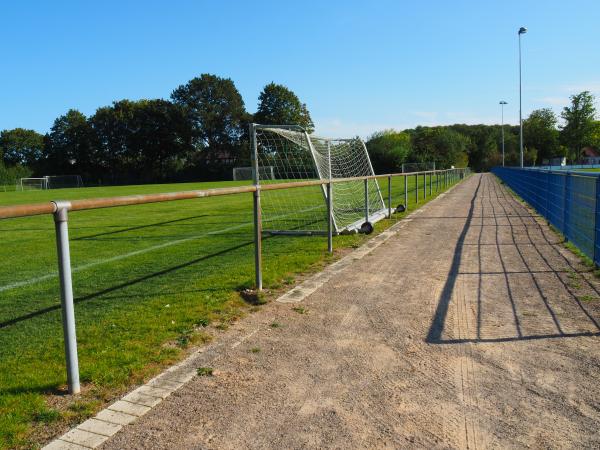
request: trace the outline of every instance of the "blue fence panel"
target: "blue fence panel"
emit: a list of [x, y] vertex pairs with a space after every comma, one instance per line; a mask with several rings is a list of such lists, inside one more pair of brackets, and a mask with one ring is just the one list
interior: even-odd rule
[[569, 240], [598, 265], [600, 265], [600, 206], [600, 173], [590, 173], [563, 171], [541, 170], [498, 167], [491, 170], [497, 176], [550, 223], [558, 229]]

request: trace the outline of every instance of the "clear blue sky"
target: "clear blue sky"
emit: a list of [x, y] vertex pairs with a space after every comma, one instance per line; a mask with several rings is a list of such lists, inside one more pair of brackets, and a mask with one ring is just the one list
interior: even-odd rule
[[233, 78], [250, 112], [255, 112], [258, 94], [266, 83], [273, 81], [287, 85], [306, 102], [320, 134], [341, 136], [366, 135], [379, 129], [455, 123], [500, 123], [499, 99], [509, 102], [504, 114], [508, 123], [518, 123], [517, 29], [525, 25], [530, 31], [523, 38], [524, 115], [539, 107], [551, 107], [559, 113], [571, 94], [587, 89], [600, 96], [600, 1], [533, 1], [303, 1], [129, 1], [6, 1], [1, 6], [0, 129], [22, 127], [47, 132], [55, 118], [73, 107], [90, 116], [98, 108], [119, 99], [168, 98], [173, 88], [204, 72]]

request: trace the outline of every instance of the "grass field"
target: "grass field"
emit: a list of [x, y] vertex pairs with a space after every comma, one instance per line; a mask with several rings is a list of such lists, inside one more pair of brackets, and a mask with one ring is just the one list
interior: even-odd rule
[[[254, 285], [251, 194], [228, 196], [70, 213], [69, 223], [82, 394], [75, 398], [64, 395], [65, 371], [53, 219], [50, 215], [0, 221], [2, 244], [0, 248], [0, 448], [34, 447], [66, 426], [82, 420], [133, 384], [141, 382], [184, 355], [186, 347], [209, 339], [209, 330], [226, 328], [231, 321], [256, 307], [243, 300], [239, 292]], [[315, 271], [328, 260], [325, 237], [265, 236], [263, 246], [264, 284], [266, 289], [277, 289], [292, 283], [297, 274]], [[210, 188], [244, 184], [240, 182], [132, 186], [49, 191], [0, 192], [0, 206], [31, 203], [57, 199], [74, 199]], [[367, 237], [361, 235], [335, 236], [334, 248], [355, 247]], [[393, 190], [393, 206], [403, 202], [403, 183], [399, 178]], [[414, 177], [410, 177], [409, 208], [414, 209]], [[387, 219], [376, 226], [378, 232], [393, 222]], [[380, 188], [386, 197], [387, 180], [382, 180]]]

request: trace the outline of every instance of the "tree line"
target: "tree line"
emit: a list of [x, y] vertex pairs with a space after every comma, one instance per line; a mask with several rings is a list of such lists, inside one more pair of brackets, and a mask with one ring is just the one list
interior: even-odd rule
[[155, 99], [134, 101], [125, 99], [100, 108], [89, 118], [75, 108], [57, 118], [47, 134], [42, 135], [33, 130], [18, 128], [0, 132], [0, 184], [11, 184], [21, 177], [51, 175], [81, 175], [88, 184], [112, 184], [221, 179], [230, 178], [232, 166], [249, 164], [248, 126], [252, 122], [264, 123], [299, 124], [312, 132], [314, 126], [306, 105], [301, 103], [297, 95], [286, 87], [272, 82], [266, 85], [260, 94], [256, 114], [247, 113], [242, 97], [231, 79], [209, 74], [203, 74], [174, 89], [169, 100]]
[[[312, 133], [314, 125], [306, 105], [287, 87], [272, 82], [266, 85], [260, 94], [256, 114], [247, 113], [242, 98], [233, 81], [210, 74], [203, 74], [174, 89], [169, 99], [120, 100], [99, 108], [90, 118], [74, 108], [56, 119], [48, 133], [43, 135], [31, 130], [19, 128], [0, 132], [0, 185], [14, 183], [21, 177], [51, 175], [81, 175], [87, 184], [114, 184], [225, 179], [230, 179], [232, 167], [248, 165], [250, 157], [248, 126], [251, 122], [271, 124], [299, 124]], [[481, 172], [501, 163], [502, 133], [500, 125], [455, 125], [433, 127], [419, 127], [402, 131], [386, 130], [375, 133], [368, 139], [367, 145], [376, 173], [399, 172], [404, 162], [435, 162], [438, 168], [468, 166]], [[593, 94], [585, 91], [571, 97], [571, 104], [562, 110], [563, 123], [559, 127], [557, 114], [547, 108], [533, 111], [524, 122], [524, 159], [526, 165], [541, 164], [544, 160], [565, 155], [573, 162], [577, 161], [585, 147], [600, 147], [600, 122], [596, 118]], [[519, 126], [505, 125], [504, 129], [505, 165], [519, 165]]]
[[[502, 163], [502, 127], [498, 125], [473, 125], [455, 124], [455, 125], [431, 127], [418, 127], [402, 131], [388, 130], [375, 133], [367, 140], [367, 147], [376, 173], [399, 172], [405, 162], [430, 163], [434, 161], [439, 168], [468, 166], [477, 171], [485, 171]], [[564, 157], [572, 164], [581, 161], [583, 150], [588, 147], [596, 150], [600, 149], [600, 125], [594, 104], [595, 98], [588, 90], [571, 96], [571, 104], [563, 109], [560, 116], [564, 122], [560, 125], [556, 114], [549, 108], [534, 110], [523, 122], [524, 156], [524, 164], [528, 166], [543, 164], [553, 158]], [[505, 165], [517, 167], [520, 163], [519, 126], [504, 125]]]

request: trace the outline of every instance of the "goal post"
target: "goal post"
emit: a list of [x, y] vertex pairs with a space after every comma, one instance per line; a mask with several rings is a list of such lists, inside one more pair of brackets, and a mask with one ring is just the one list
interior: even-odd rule
[[[233, 168], [233, 181], [254, 180], [254, 168], [250, 166], [246, 167], [237, 167]], [[260, 179], [275, 180], [274, 170], [273, 166], [258, 167], [259, 175]]]
[[[333, 139], [311, 135], [298, 126], [259, 125], [253, 124], [252, 160], [257, 169], [255, 183], [259, 186], [263, 180], [261, 168], [271, 167], [272, 171], [268, 183], [348, 178], [374, 175], [370, 159], [364, 142], [359, 137], [348, 139]], [[325, 185], [314, 185], [294, 189], [261, 191], [261, 210], [264, 229], [271, 232], [304, 233], [326, 233], [328, 224], [327, 205], [327, 190]], [[358, 231], [364, 223], [368, 212], [369, 222], [373, 223], [388, 215], [377, 180], [371, 179], [366, 182], [362, 180], [341, 181], [331, 184], [332, 221], [333, 231], [337, 233]]]
[[17, 184], [17, 189], [22, 191], [29, 190], [60, 189], [67, 188], [78, 188], [83, 187], [82, 177], [79, 175], [54, 175], [56, 176], [33, 177], [21, 178]]
[[19, 183], [17, 183], [17, 190], [23, 191], [36, 190], [43, 190], [48, 189], [47, 181], [46, 177], [26, 177], [24, 178], [20, 178]]

